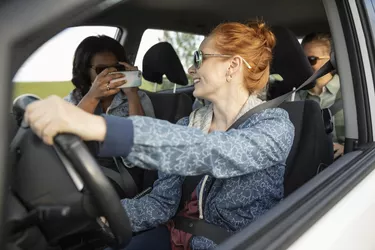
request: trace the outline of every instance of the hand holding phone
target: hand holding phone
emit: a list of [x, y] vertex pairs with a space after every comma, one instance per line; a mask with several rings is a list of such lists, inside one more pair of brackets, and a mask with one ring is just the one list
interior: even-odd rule
[[121, 81], [125, 81], [126, 79], [126, 83], [122, 85], [117, 87], [118, 88], [125, 88], [138, 87], [141, 85], [142, 81], [142, 75], [141, 71], [137, 70], [132, 70], [134, 71], [120, 71], [109, 73], [112, 74], [122, 74], [125, 76], [123, 77], [111, 80], [110, 83], [115, 83]]

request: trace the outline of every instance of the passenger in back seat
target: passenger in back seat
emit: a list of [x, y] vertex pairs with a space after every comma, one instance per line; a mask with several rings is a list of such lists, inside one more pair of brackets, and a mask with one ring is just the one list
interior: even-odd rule
[[[130, 220], [134, 232], [147, 231], [133, 237], [126, 249], [210, 249], [216, 245], [212, 240], [202, 235], [193, 235], [175, 228], [175, 215], [204, 221], [229, 232], [237, 232], [243, 229], [277, 204], [283, 197], [283, 180], [286, 160], [294, 140], [294, 128], [285, 110], [278, 108], [264, 110], [253, 115], [236, 128], [227, 131], [234, 122], [245, 113], [263, 102], [256, 95], [267, 84], [275, 39], [273, 34], [262, 21], [248, 24], [228, 23], [218, 25], [202, 43], [194, 58], [194, 65], [188, 70], [194, 80], [194, 96], [211, 101], [211, 105], [195, 110], [190, 116], [179, 121], [178, 125], [146, 117], [136, 117], [122, 118], [111, 116], [96, 116], [90, 115], [56, 97], [30, 104], [25, 116], [34, 131], [48, 143], [52, 143], [53, 136], [58, 132], [68, 132], [76, 134], [85, 140], [100, 141], [100, 154], [104, 156], [124, 156], [130, 162], [143, 168], [159, 170], [159, 177], [150, 193], [138, 199], [123, 199], [122, 203]], [[178, 211], [183, 183], [186, 176], [206, 174], [191, 194], [191, 198], [182, 210]]]
[[[123, 74], [108, 74], [111, 72], [116, 72], [116, 68], [111, 67], [119, 64], [123, 64], [127, 70], [137, 70], [137, 68], [129, 65], [124, 48], [119, 42], [112, 38], [105, 36], [91, 36], [86, 38], [80, 43], [75, 52], [73, 63], [73, 75], [72, 82], [75, 88], [69, 95], [64, 98], [67, 101], [73, 103], [87, 112], [99, 115], [104, 113], [117, 116], [126, 117], [133, 115], [155, 117], [153, 106], [150, 99], [145, 92], [141, 91], [137, 88], [117, 88], [125, 83], [125, 81], [120, 81], [116, 83], [109, 83], [110, 80], [123, 77]], [[132, 167], [129, 171], [140, 190], [143, 185], [143, 170]], [[118, 169], [112, 157], [99, 157], [97, 159], [100, 165], [111, 169], [117, 172]]]
[[[302, 90], [297, 93], [296, 100], [313, 100], [319, 103], [322, 109], [330, 107], [339, 100], [341, 100], [340, 80], [338, 74], [330, 73], [323, 76], [317, 80], [314, 88], [309, 90]], [[330, 33], [311, 33], [302, 39], [302, 45], [306, 55], [314, 71], [314, 72], [321, 68], [330, 58], [330, 54], [332, 49]], [[342, 155], [344, 151], [345, 134], [343, 109], [342, 109], [334, 115], [334, 129], [333, 133], [334, 149], [334, 157], [336, 158]]]
[[123, 77], [123, 74], [108, 74], [116, 71], [115, 65], [119, 63], [124, 65], [127, 70], [137, 70], [137, 68], [129, 65], [124, 49], [120, 43], [110, 37], [104, 36], [91, 36], [83, 40], [77, 48], [74, 56], [73, 67], [73, 75], [72, 82], [75, 88], [68, 96], [63, 99], [76, 105], [90, 113], [100, 114], [104, 113], [113, 115], [126, 117], [130, 115], [145, 115], [150, 117], [154, 117], [154, 110], [150, 99], [145, 92], [137, 90], [139, 88], [116, 88], [126, 83], [126, 81], [122, 81], [115, 83], [110, 83], [111, 80]]

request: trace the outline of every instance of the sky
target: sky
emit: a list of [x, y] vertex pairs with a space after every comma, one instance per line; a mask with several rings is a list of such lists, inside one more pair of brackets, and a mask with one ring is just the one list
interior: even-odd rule
[[[81, 41], [88, 36], [97, 35], [106, 35], [114, 38], [117, 28], [113, 27], [93, 26], [87, 26], [85, 27], [79, 27], [69, 28], [63, 31], [48, 41], [32, 54], [19, 70], [12, 81], [17, 82], [31, 82], [54, 81], [67, 81], [71, 80], [72, 74], [72, 63], [75, 50]], [[159, 39], [162, 35], [162, 31], [158, 30], [147, 30], [143, 36], [137, 56], [135, 64], [137, 66], [142, 70], [142, 63], [141, 63], [143, 56], [150, 47], [159, 42]]]

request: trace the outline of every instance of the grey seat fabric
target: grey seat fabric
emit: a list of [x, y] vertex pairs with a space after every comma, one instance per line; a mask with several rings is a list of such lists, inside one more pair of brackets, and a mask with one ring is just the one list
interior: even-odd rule
[[[170, 44], [166, 42], [161, 42], [151, 47], [146, 53], [143, 60], [143, 77], [148, 81], [160, 84], [162, 84], [164, 75], [171, 82], [180, 85], [188, 85], [188, 80], [186, 74], [176, 52]], [[153, 104], [156, 118], [171, 121], [173, 124], [183, 117], [188, 116], [192, 110], [192, 100], [186, 93], [168, 93], [146, 92], [150, 98]]]
[[289, 114], [290, 119], [295, 127], [295, 135], [293, 145], [286, 162], [286, 167], [284, 177], [284, 196], [287, 196], [312, 178], [321, 171], [333, 162], [333, 146], [332, 137], [327, 134], [321, 113], [321, 110], [319, 104], [311, 100], [307, 100], [305, 101], [286, 102], [280, 105], [280, 107], [286, 110]]
[[[277, 43], [273, 51], [273, 59], [271, 67], [271, 74], [280, 74], [284, 81], [272, 83], [268, 87], [267, 99], [270, 100], [282, 95], [293, 90], [294, 87], [297, 88], [307, 79], [313, 74], [312, 68], [296, 36], [289, 30], [283, 27], [273, 27], [272, 30], [275, 35]], [[304, 88], [302, 89], [310, 89], [315, 86], [315, 81]]]

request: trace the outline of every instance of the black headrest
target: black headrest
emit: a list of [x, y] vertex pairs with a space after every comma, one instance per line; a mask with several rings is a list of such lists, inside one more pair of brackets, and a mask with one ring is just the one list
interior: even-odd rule
[[[291, 91], [294, 87], [298, 87], [307, 79], [313, 74], [313, 70], [296, 36], [289, 30], [285, 28], [276, 26], [272, 28], [276, 38], [276, 45], [274, 49], [274, 56], [271, 68], [271, 74], [278, 74], [282, 76], [284, 80], [278, 84], [282, 84], [282, 88], [284, 93]], [[315, 81], [311, 84], [306, 86], [304, 89], [312, 89], [315, 85]]]
[[143, 60], [143, 76], [147, 81], [154, 82], [161, 84], [162, 83], [163, 75], [166, 75], [169, 81], [181, 85], [188, 85], [188, 80], [186, 74], [179, 58], [176, 52], [171, 45], [167, 42], [160, 42], [149, 49], [146, 53]]

